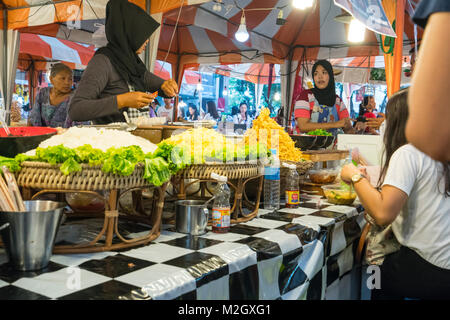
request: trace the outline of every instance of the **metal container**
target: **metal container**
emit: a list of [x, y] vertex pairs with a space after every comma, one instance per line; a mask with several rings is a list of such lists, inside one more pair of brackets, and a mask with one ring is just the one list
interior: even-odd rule
[[9, 223], [9, 226], [1, 230], [1, 234], [3, 241], [10, 263], [16, 270], [27, 271], [39, 270], [47, 267], [51, 257], [56, 235], [60, 225], [63, 211], [66, 204], [61, 202], [47, 201], [25, 201], [26, 212], [0, 212], [0, 226]]
[[197, 236], [206, 233], [206, 227], [208, 223], [209, 212], [204, 201], [196, 200], [181, 200], [176, 202], [176, 228], [177, 232], [193, 235]]

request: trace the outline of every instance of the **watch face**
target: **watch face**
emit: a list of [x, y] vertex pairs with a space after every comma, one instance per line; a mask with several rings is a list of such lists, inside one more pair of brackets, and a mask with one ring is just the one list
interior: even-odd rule
[[352, 176], [352, 180], [353, 182], [357, 182], [361, 179], [361, 175], [359, 174], [354, 175]]

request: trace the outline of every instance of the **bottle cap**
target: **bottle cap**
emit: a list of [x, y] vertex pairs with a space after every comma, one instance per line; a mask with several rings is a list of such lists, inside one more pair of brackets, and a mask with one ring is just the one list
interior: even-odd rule
[[287, 168], [292, 169], [296, 169], [296, 165], [292, 164], [286, 163], [283, 162], [282, 165]]
[[226, 176], [222, 176], [215, 173], [211, 173], [211, 178], [219, 182], [227, 182], [227, 178]]

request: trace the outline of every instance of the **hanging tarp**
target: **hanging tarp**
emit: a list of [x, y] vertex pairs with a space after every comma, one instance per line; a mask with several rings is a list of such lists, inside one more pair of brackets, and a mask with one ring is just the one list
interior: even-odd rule
[[373, 31], [379, 34], [382, 34], [387, 36], [396, 37], [395, 31], [393, 29], [389, 20], [386, 15], [384, 11], [383, 6], [380, 0], [369, 0], [365, 1], [355, 0], [334, 0], [334, 3], [348, 12], [356, 19], [365, 25], [368, 29]]
[[[225, 65], [213, 66], [208, 65], [200, 67], [200, 71], [203, 72], [215, 73], [229, 77], [232, 77], [247, 81], [256, 84], [263, 84], [267, 85], [269, 82], [269, 73], [270, 64], [259, 64], [255, 63], [251, 64], [248, 63], [244, 64]], [[274, 77], [273, 83], [280, 83], [280, 64], [275, 65]]]

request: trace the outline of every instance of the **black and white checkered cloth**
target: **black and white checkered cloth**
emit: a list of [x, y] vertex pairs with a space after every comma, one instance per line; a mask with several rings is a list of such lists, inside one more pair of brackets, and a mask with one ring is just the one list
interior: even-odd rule
[[138, 109], [134, 108], [127, 108], [127, 110], [126, 112], [130, 121], [133, 122], [133, 120], [137, 120], [140, 117], [146, 117], [150, 118], [150, 108], [149, 106]]
[[[316, 202], [307, 202], [297, 209], [282, 209], [277, 212], [260, 210], [258, 217], [248, 222], [232, 226], [229, 233], [219, 234], [209, 232], [202, 236], [190, 237], [174, 231], [173, 226], [164, 226], [160, 236], [151, 244], [119, 252], [109, 252], [63, 255], [53, 255], [47, 270], [25, 273], [12, 270], [7, 261], [5, 253], [0, 254], [0, 295], [0, 299], [153, 299], [239, 300], [244, 299], [259, 300], [330, 299], [339, 298], [340, 284], [346, 284], [346, 276], [353, 267], [353, 244], [358, 238], [364, 225], [360, 206], [332, 206], [326, 203], [318, 210]], [[127, 235], [131, 238], [148, 234], [148, 228], [137, 228]], [[74, 274], [78, 274], [80, 280], [76, 286], [72, 283]]]

